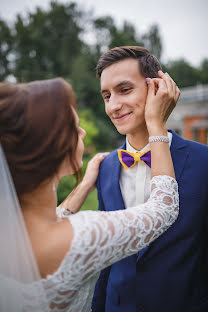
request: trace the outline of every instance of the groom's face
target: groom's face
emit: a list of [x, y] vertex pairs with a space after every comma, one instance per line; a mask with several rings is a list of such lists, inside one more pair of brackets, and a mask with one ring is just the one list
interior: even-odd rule
[[138, 61], [129, 57], [128, 59], [123, 60], [109, 66], [104, 69], [101, 75], [100, 81], [101, 85], [101, 93], [105, 103], [105, 109], [107, 114], [117, 129], [119, 133], [124, 134], [129, 134], [133, 135], [142, 129], [145, 125], [144, 113], [147, 94], [147, 86], [145, 78], [140, 72], [139, 67]]

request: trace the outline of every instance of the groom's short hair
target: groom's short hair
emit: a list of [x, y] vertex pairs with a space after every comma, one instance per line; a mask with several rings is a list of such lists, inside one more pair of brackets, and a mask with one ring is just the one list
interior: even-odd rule
[[158, 73], [158, 71], [162, 69], [160, 63], [156, 57], [149, 52], [146, 48], [139, 46], [119, 46], [121, 47], [116, 47], [109, 50], [102, 55], [98, 61], [96, 69], [96, 74], [98, 78], [100, 78], [102, 73], [105, 68], [113, 64], [126, 59], [131, 58], [138, 60], [139, 69], [141, 73], [144, 77], [155, 78], [157, 77]]

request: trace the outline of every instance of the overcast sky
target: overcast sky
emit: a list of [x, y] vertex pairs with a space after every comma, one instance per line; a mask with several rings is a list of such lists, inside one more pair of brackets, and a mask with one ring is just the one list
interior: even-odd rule
[[[198, 66], [203, 59], [208, 57], [208, 0], [148, 0], [144, 1], [138, 0], [73, 0], [82, 5], [83, 9], [93, 9], [95, 16], [111, 15], [119, 26], [125, 20], [131, 22], [135, 27], [138, 33], [142, 34], [145, 31], [153, 24], [157, 23], [160, 27], [160, 31], [163, 42], [163, 61], [171, 60], [180, 58], [184, 58], [194, 66]], [[0, 14], [3, 19], [12, 21], [17, 13], [25, 14], [28, 11], [33, 11], [37, 5], [47, 9], [50, 0], [0, 0]], [[58, 0], [58, 2], [66, 3], [72, 1], [62, 0]]]

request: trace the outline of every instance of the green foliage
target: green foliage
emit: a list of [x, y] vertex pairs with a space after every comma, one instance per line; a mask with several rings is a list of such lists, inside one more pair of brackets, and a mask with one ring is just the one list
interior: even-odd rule
[[125, 21], [122, 27], [119, 30], [117, 27], [113, 27], [111, 31], [111, 41], [109, 47], [110, 48], [112, 48], [116, 46], [133, 45], [143, 45], [143, 44], [137, 36], [134, 26], [126, 21]]
[[159, 31], [159, 29], [157, 25], [152, 25], [146, 34], [143, 35], [142, 38], [144, 45], [147, 49], [159, 59], [160, 59], [162, 51], [162, 44], [161, 37]]
[[99, 47], [99, 51], [102, 52], [107, 50], [116, 46], [129, 45], [143, 45], [143, 41], [139, 38], [134, 27], [130, 22], [124, 21], [123, 25], [119, 28], [115, 25], [113, 18], [109, 16], [104, 16], [106, 17], [101, 17], [94, 20], [94, 25], [96, 33], [97, 41], [97, 47]]
[[80, 108], [85, 108], [89, 109], [90, 108], [95, 112], [100, 115], [103, 113], [102, 108], [101, 97], [99, 91], [100, 90], [99, 81], [95, 75], [95, 60], [92, 61], [92, 57], [89, 50], [73, 59], [72, 66], [72, 73], [68, 76], [77, 96], [78, 103]]
[[[72, 191], [76, 185], [76, 180], [74, 176], [67, 176], [62, 178], [58, 186], [57, 194], [58, 198], [58, 204], [59, 206]], [[95, 188], [95, 190], [89, 194], [83, 205], [81, 209], [84, 210], [97, 210], [98, 204], [97, 196], [97, 192]], [[88, 157], [84, 157], [83, 172], [84, 173], [86, 169], [87, 165], [88, 162], [90, 158]]]
[[201, 82], [204, 84], [208, 84], [208, 58], [206, 59], [204, 59], [201, 64], [200, 69], [200, 74]]
[[113, 149], [114, 149], [120, 145], [120, 141], [123, 140], [123, 136], [119, 134], [107, 115], [105, 113], [103, 117], [104, 118], [97, 118], [96, 120], [96, 124], [99, 130], [99, 135], [96, 139], [95, 137], [94, 143], [97, 149], [103, 152], [112, 150]]
[[82, 18], [82, 12], [77, 7], [75, 3], [71, 3], [67, 5], [58, 4], [56, 1], [52, 1], [48, 11], [44, 11], [38, 7], [34, 13], [30, 13], [25, 19], [18, 14], [14, 27], [15, 34], [14, 39], [15, 43], [16, 63], [14, 74], [20, 81], [49, 78], [55, 76], [60, 76], [65, 77], [71, 74], [72, 68], [73, 60], [79, 55], [84, 45], [79, 36], [83, 30], [79, 25], [77, 21]]
[[196, 85], [199, 82], [201, 82], [201, 78], [199, 69], [195, 68], [188, 63], [188, 62], [183, 59], [180, 59], [180, 60], [169, 62], [163, 69], [168, 72], [176, 83], [180, 88], [190, 86]]
[[7, 24], [6, 22], [1, 19], [0, 20], [0, 79], [1, 81], [5, 79], [10, 73], [11, 65], [12, 65], [9, 59], [11, 57], [12, 43], [13, 42], [11, 30]]
[[80, 126], [85, 130], [87, 134], [84, 140], [85, 146], [86, 147], [92, 146], [95, 138], [98, 137], [99, 133], [99, 131], [94, 122], [95, 118], [95, 117], [90, 109], [82, 109], [84, 110], [80, 110], [79, 114], [80, 122]]
[[57, 192], [58, 200], [58, 205], [68, 196], [76, 185], [76, 181], [74, 177], [75, 176], [67, 176], [62, 178], [58, 186]]
[[[59, 184], [57, 192], [58, 198], [58, 204], [59, 206], [71, 192], [75, 186], [76, 185], [75, 178], [71, 176], [63, 177]], [[96, 188], [94, 191], [89, 194], [81, 208], [81, 210], [97, 210], [98, 206], [97, 192]]]
[[90, 193], [84, 203], [81, 208], [81, 210], [97, 210], [98, 208], [97, 190], [95, 189], [94, 191]]

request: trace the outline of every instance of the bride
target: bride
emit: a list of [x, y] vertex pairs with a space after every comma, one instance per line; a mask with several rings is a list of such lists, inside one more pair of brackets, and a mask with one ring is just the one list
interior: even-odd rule
[[[125, 210], [110, 212], [78, 211], [87, 196], [94, 188], [100, 164], [107, 154], [97, 154], [89, 163], [83, 180], [64, 202], [65, 212], [60, 208], [56, 210], [57, 202], [56, 189], [60, 179], [67, 175], [77, 174], [82, 166], [82, 159], [84, 148], [83, 140], [86, 134], [84, 129], [80, 128], [73, 91], [70, 85], [60, 78], [15, 85], [7, 83], [0, 83], [0, 247], [1, 251], [0, 268], [0, 312], [60, 311], [89, 312], [94, 288], [100, 270], [125, 257], [132, 255], [149, 244], [170, 227], [177, 217], [179, 206], [177, 185], [168, 144], [164, 142], [151, 142], [152, 164], [151, 197], [146, 203]], [[175, 105], [179, 95], [178, 89], [164, 93], [159, 89], [155, 94], [157, 79], [150, 80], [145, 112], [146, 121], [151, 120], [151, 128], [148, 129], [151, 136], [162, 136], [166, 130], [165, 121]]]

